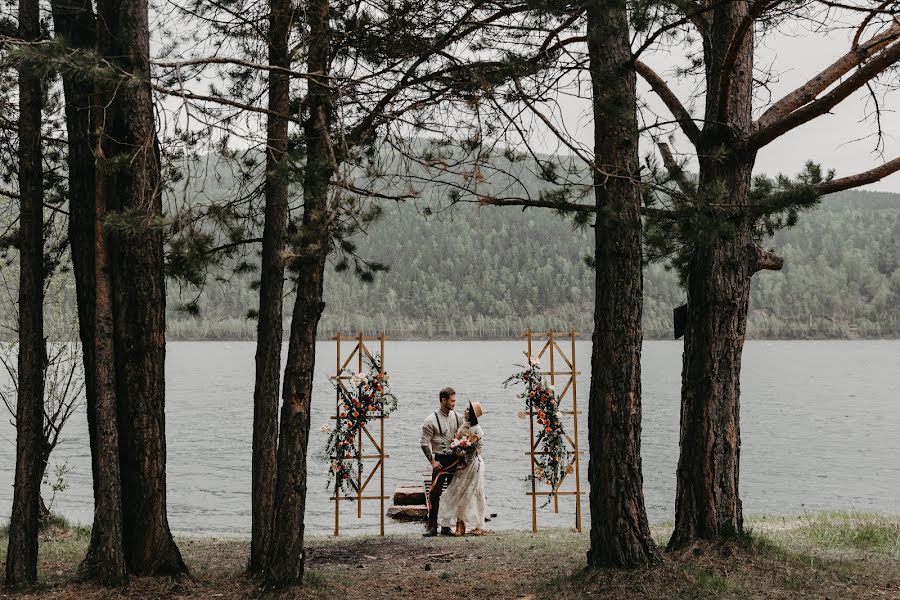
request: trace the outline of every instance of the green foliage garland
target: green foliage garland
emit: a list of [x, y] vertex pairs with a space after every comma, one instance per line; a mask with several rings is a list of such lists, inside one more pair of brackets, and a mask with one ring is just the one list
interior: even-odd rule
[[[385, 417], [397, 408], [397, 400], [390, 390], [390, 380], [387, 372], [382, 372], [380, 355], [376, 355], [371, 361], [367, 371], [354, 374], [346, 369], [344, 373], [350, 374], [350, 385], [342, 386], [339, 380], [335, 380], [334, 384], [341, 397], [339, 407], [339, 414], [333, 429], [327, 425], [322, 425], [321, 430], [330, 434], [327, 441], [325, 455], [330, 465], [327, 487], [334, 485], [335, 494], [341, 493], [352, 494], [357, 492], [359, 484], [358, 478], [362, 471], [362, 452], [358, 444], [359, 433], [369, 420], [379, 417]], [[352, 477], [355, 469], [357, 477]]]
[[536, 357], [528, 356], [528, 366], [524, 370], [509, 377], [504, 383], [504, 387], [515, 384], [525, 383], [525, 390], [516, 397], [525, 400], [526, 409], [537, 418], [537, 423], [540, 428], [537, 440], [538, 453], [534, 457], [535, 465], [534, 474], [528, 477], [547, 484], [552, 488], [548, 500], [552, 498], [565, 476], [574, 470], [570, 463], [573, 452], [568, 446], [562, 421], [558, 398], [554, 389], [540, 371], [540, 365]]

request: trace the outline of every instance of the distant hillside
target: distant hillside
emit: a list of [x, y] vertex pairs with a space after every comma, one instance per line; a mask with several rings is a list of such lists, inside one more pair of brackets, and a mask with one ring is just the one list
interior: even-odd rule
[[[517, 336], [527, 327], [565, 329], [574, 328], [587, 335], [591, 330], [593, 277], [581, 258], [591, 250], [592, 230], [580, 231], [547, 210], [462, 206], [439, 216], [423, 217], [410, 205], [391, 207], [358, 243], [362, 257], [390, 264], [390, 272], [378, 275], [374, 284], [364, 284], [348, 274], [329, 271], [326, 276], [326, 307], [320, 334], [385, 331], [391, 337], [448, 337], [471, 338]], [[900, 337], [900, 194], [849, 192], [824, 199], [822, 207], [803, 216], [794, 230], [779, 232], [771, 243], [786, 260], [784, 271], [756, 275], [751, 296], [750, 336], [758, 337], [801, 338]], [[200, 318], [176, 312], [177, 292], [170, 292], [169, 335], [181, 339], [254, 338], [256, 324], [244, 317], [258, 302], [247, 275], [228, 284], [210, 284], [199, 298]], [[645, 337], [671, 337], [673, 307], [683, 302], [684, 293], [662, 265], [652, 265], [645, 270]]]

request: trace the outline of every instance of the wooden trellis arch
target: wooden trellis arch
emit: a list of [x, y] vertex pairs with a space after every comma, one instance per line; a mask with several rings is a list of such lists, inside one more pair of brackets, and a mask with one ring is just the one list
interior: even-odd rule
[[[380, 536], [385, 534], [385, 501], [388, 497], [385, 493], [385, 460], [390, 457], [385, 452], [385, 420], [389, 417], [379, 413], [368, 417], [378, 422], [377, 440], [370, 430], [372, 421], [360, 428], [357, 441], [357, 449], [362, 460], [362, 465], [355, 477], [356, 494], [346, 494], [339, 488], [331, 498], [335, 503], [334, 536], [340, 535], [340, 517], [341, 503], [348, 501], [357, 503], [357, 519], [362, 517], [363, 501], [376, 500], [380, 502]], [[374, 358], [366, 343], [375, 341], [379, 342], [380, 368], [384, 373], [385, 355], [385, 337], [383, 333], [377, 337], [366, 337], [361, 334], [352, 337], [337, 335], [333, 338], [336, 343], [336, 372], [332, 378], [336, 386], [336, 411], [332, 419], [338, 419], [343, 392], [348, 392], [346, 385], [352, 376], [344, 371], [354, 365], [357, 372], [363, 372], [366, 368], [365, 360]], [[377, 473], [378, 494], [365, 494]], [[351, 343], [349, 353], [345, 356], [342, 352], [342, 341]]]
[[[571, 398], [571, 410], [560, 410], [561, 415], [572, 417], [573, 428], [566, 435], [566, 439], [572, 450], [569, 464], [574, 468], [574, 490], [560, 490], [567, 476], [561, 480], [554, 491], [538, 491], [535, 476], [535, 457], [541, 453], [537, 448], [538, 441], [535, 435], [537, 412], [529, 411], [530, 449], [527, 453], [530, 457], [531, 469], [531, 490], [528, 494], [532, 500], [532, 522], [533, 532], [537, 532], [538, 496], [547, 496], [553, 494], [554, 512], [559, 513], [559, 496], [575, 496], [576, 505], [575, 518], [575, 528], [580, 533], [582, 529], [580, 471], [580, 455], [578, 429], [578, 418], [580, 414], [577, 404], [577, 376], [581, 373], [576, 369], [575, 330], [564, 332], [551, 331], [544, 333], [536, 333], [528, 330], [526, 334], [529, 357], [533, 356], [540, 360], [546, 357], [549, 362], [549, 370], [540, 372], [547, 376], [556, 390], [556, 396], [561, 406], [567, 398]], [[559, 343], [560, 339], [564, 340], [564, 345], [570, 345], [568, 356]], [[541, 348], [535, 353], [536, 346]]]

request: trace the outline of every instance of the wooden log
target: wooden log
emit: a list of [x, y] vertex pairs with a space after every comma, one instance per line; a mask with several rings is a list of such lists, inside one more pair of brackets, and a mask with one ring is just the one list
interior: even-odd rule
[[427, 521], [428, 509], [426, 505], [410, 505], [396, 506], [390, 507], [387, 511], [387, 516], [400, 521]]
[[394, 506], [422, 505], [426, 504], [425, 489], [422, 485], [403, 484], [396, 486], [393, 498]]

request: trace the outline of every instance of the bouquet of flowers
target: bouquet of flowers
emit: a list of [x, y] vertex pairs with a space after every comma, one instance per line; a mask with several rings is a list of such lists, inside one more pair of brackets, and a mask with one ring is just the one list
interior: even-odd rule
[[535, 418], [539, 429], [537, 444], [540, 448], [540, 454], [534, 455], [534, 474], [528, 477], [547, 483], [551, 488], [550, 499], [566, 475], [574, 470], [571, 463], [574, 452], [568, 445], [562, 423], [558, 400], [555, 390], [541, 373], [539, 361], [534, 356], [528, 356], [528, 366], [522, 371], [511, 376], [504, 382], [504, 386], [521, 383], [525, 383], [525, 390], [516, 397], [525, 400], [526, 409]]
[[390, 390], [390, 379], [388, 373], [382, 371], [380, 354], [371, 359], [368, 371], [352, 374], [349, 379], [350, 386], [344, 386], [339, 378], [333, 381], [340, 398], [339, 412], [334, 428], [324, 425], [319, 430], [329, 434], [325, 455], [330, 464], [328, 481], [326, 485], [330, 487], [333, 483], [336, 495], [342, 490], [349, 494], [357, 491], [359, 482], [352, 477], [354, 466], [357, 473], [362, 473], [362, 453], [358, 445], [359, 434], [364, 426], [370, 419], [380, 416], [387, 416], [397, 408], [397, 400]]
[[444, 446], [444, 452], [455, 456], [462, 467], [470, 464], [476, 460], [477, 456], [481, 454], [482, 445], [480, 437], [471, 434], [467, 436], [453, 439]]

